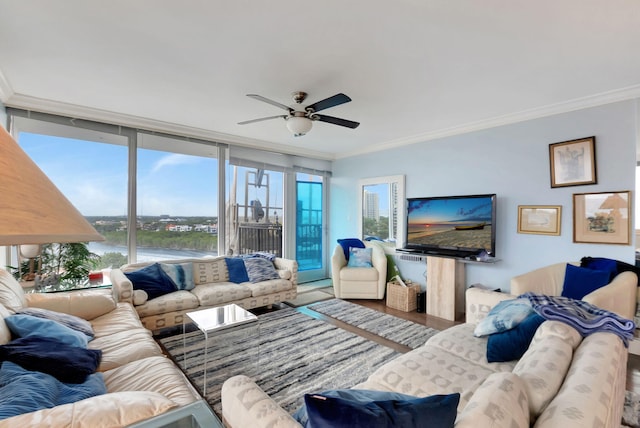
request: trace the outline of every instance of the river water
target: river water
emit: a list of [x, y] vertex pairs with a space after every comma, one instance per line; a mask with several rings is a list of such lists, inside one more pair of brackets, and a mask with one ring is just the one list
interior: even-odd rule
[[[191, 250], [179, 250], [163, 248], [145, 247], [137, 247], [137, 262], [156, 261], [189, 258], [195, 258], [207, 256], [213, 256], [217, 255], [217, 252], [210, 252]], [[112, 245], [99, 242], [90, 242], [88, 245], [88, 250], [100, 256], [108, 252], [127, 254], [127, 250], [126, 246]]]

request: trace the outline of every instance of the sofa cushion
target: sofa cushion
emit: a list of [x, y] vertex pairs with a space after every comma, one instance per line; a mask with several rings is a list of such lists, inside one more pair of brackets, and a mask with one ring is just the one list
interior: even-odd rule
[[71, 292], [51, 293], [31, 293], [26, 295], [27, 306], [40, 308], [72, 315], [79, 317], [86, 320], [91, 320], [108, 313], [115, 309], [116, 305], [110, 289], [87, 289], [85, 290], [76, 290]]
[[84, 333], [87, 337], [92, 338], [94, 337], [93, 329], [89, 321], [73, 315], [63, 313], [40, 308], [24, 308], [17, 312], [19, 314], [28, 315], [51, 320], [59, 323], [74, 330]]
[[295, 288], [290, 280], [282, 279], [275, 279], [254, 283], [248, 283], [244, 285], [251, 290], [251, 296], [256, 297], [270, 294], [282, 291], [291, 290], [289, 289]]
[[0, 269], [0, 304], [7, 308], [11, 312], [15, 312], [27, 306], [27, 301], [23, 290], [21, 286], [17, 281], [10, 273], [3, 269]]
[[102, 351], [102, 356], [98, 370], [102, 372], [113, 369], [137, 360], [153, 356], [159, 356], [163, 355], [159, 346], [152, 337], [150, 331], [144, 328], [137, 328], [131, 330], [119, 332], [92, 340], [88, 345], [89, 349], [98, 349]]
[[522, 357], [528, 348], [533, 338], [538, 327], [544, 322], [544, 318], [534, 312], [530, 314], [519, 324], [515, 328], [502, 332], [496, 333], [489, 335], [487, 345], [487, 358], [488, 362], [500, 362], [516, 360]]
[[128, 426], [137, 422], [142, 421], [161, 414], [177, 406], [176, 404], [159, 393], [142, 391], [127, 391], [99, 395], [73, 403], [61, 405], [14, 417], [7, 421], [16, 427], [26, 427], [45, 426], [52, 427], [61, 425], [62, 421], [73, 421], [72, 428], [119, 427]]
[[189, 309], [196, 309], [199, 305], [199, 299], [189, 291], [184, 290], [180, 290], [156, 298], [151, 300], [147, 300], [143, 305], [137, 306], [135, 309], [140, 317], [145, 317], [160, 314]]
[[215, 258], [193, 261], [194, 275], [194, 281], [196, 285], [228, 281], [228, 271], [223, 257], [215, 257]]
[[536, 422], [536, 427], [545, 428], [568, 427], [616, 427], [620, 425], [628, 353], [619, 337], [609, 333], [594, 333], [584, 339], [580, 346], [576, 349], [568, 372], [562, 386]]
[[187, 405], [201, 398], [178, 367], [168, 358], [161, 356], [154, 356], [135, 361], [102, 373], [108, 392], [129, 391], [150, 391], [160, 393], [180, 406]]
[[138, 315], [133, 307], [127, 303], [118, 303], [115, 309], [106, 314], [99, 317], [95, 318], [90, 321], [94, 331], [95, 336], [93, 337], [97, 338], [123, 331], [128, 331], [137, 328], [143, 328], [143, 326]]
[[610, 276], [610, 272], [606, 271], [577, 267], [567, 263], [564, 282], [561, 296], [580, 300], [586, 295], [608, 284]]
[[364, 401], [319, 394], [305, 394], [304, 398], [309, 420], [309, 426], [318, 427], [344, 428], [359, 427], [394, 427], [413, 428], [424, 427], [453, 428], [457, 413], [456, 409], [459, 401], [459, 393], [401, 400], [392, 399], [375, 401]]
[[89, 338], [83, 333], [68, 327], [55, 321], [43, 318], [39, 318], [34, 316], [21, 314], [15, 314], [4, 319], [14, 336], [19, 338], [30, 337], [42, 337], [54, 339], [58, 342], [72, 346], [86, 348]]
[[148, 295], [149, 299], [153, 299], [162, 295], [176, 291], [176, 287], [170, 277], [164, 272], [159, 263], [155, 263], [135, 271], [125, 273], [125, 275], [132, 283], [134, 289], [140, 289], [145, 291]]
[[446, 394], [456, 391], [461, 393], [459, 409], [462, 410], [475, 391], [490, 374], [505, 371], [511, 372], [516, 362], [509, 362], [489, 364], [486, 359], [486, 337], [478, 338], [473, 336], [473, 325], [462, 324], [447, 329], [431, 337], [424, 346], [394, 359], [377, 370], [364, 382], [358, 385], [357, 388], [390, 391], [396, 391], [415, 396], [423, 396], [439, 394]]
[[244, 262], [250, 283], [255, 283], [280, 278], [272, 262], [266, 259], [258, 257], [244, 259]]
[[513, 373], [519, 376], [524, 382], [529, 402], [530, 417], [533, 422], [546, 407], [560, 389], [573, 357], [573, 350], [570, 344], [555, 336], [545, 336], [531, 342], [529, 348], [518, 362], [514, 368]]
[[175, 286], [176, 290], [192, 290], [195, 286], [193, 275], [193, 263], [188, 262], [186, 263], [160, 263], [161, 268], [171, 279]]
[[[90, 397], [107, 393], [106, 387], [101, 374], [97, 373], [88, 376], [84, 382], [71, 384], [61, 382], [51, 375], [38, 371], [29, 371], [17, 364], [5, 360], [0, 367], [0, 419], [5, 419], [14, 416], [43, 409], [75, 402]], [[44, 426], [41, 422], [38, 426]]]
[[251, 296], [251, 290], [247, 287], [243, 285], [226, 282], [220, 282], [218, 283], [197, 285], [192, 292], [197, 298], [200, 306], [213, 306], [243, 299]]
[[249, 277], [245, 266], [244, 259], [239, 257], [229, 258], [225, 258], [229, 277], [229, 281], [235, 283], [241, 283], [249, 281]]
[[474, 335], [478, 337], [484, 336], [495, 333], [506, 331], [515, 327], [534, 311], [528, 299], [512, 299], [499, 302], [489, 313], [485, 318], [478, 323], [474, 331]]
[[0, 360], [13, 362], [28, 370], [37, 370], [52, 375], [62, 382], [73, 383], [82, 383], [91, 374], [96, 372], [101, 358], [101, 351], [82, 348], [68, 345], [54, 339], [32, 336], [17, 339], [0, 346]]
[[481, 427], [504, 428], [530, 428], [530, 420], [527, 394], [522, 379], [512, 373], [505, 372], [491, 374], [476, 391], [456, 420], [456, 428], [476, 428]]

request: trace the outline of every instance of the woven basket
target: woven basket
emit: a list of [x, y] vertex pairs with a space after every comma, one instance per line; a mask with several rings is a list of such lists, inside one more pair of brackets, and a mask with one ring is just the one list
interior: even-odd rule
[[409, 280], [405, 281], [407, 288], [394, 281], [387, 283], [386, 292], [386, 305], [391, 308], [400, 310], [406, 312], [416, 310], [417, 306], [417, 293], [419, 293], [421, 288], [419, 284], [414, 284]]

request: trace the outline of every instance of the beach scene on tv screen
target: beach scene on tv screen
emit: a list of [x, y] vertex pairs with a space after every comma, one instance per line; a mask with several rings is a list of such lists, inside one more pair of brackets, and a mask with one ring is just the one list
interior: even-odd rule
[[491, 197], [485, 198], [464, 198], [420, 199], [410, 200], [408, 208], [408, 245], [432, 245], [444, 247], [478, 248], [491, 249], [492, 221], [492, 204]]

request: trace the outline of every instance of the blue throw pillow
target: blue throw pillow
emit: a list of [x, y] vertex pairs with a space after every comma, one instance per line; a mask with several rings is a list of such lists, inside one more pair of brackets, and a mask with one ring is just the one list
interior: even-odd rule
[[233, 258], [225, 258], [225, 262], [228, 270], [230, 282], [239, 283], [248, 282], [249, 278], [245, 264], [244, 259], [240, 257], [235, 257]]
[[538, 327], [544, 322], [544, 318], [533, 312], [514, 328], [503, 332], [491, 334], [488, 338], [486, 355], [488, 362], [503, 362], [516, 360], [521, 358], [528, 348], [530, 343], [533, 338]]
[[88, 338], [84, 333], [74, 330], [55, 321], [24, 314], [16, 314], [5, 318], [5, 321], [13, 336], [20, 338], [37, 336], [38, 337], [44, 337], [54, 339], [61, 343], [82, 348], [86, 348], [88, 343]]
[[0, 420], [26, 413], [82, 400], [91, 397], [108, 393], [101, 373], [91, 374], [82, 384], [71, 384], [60, 382], [52, 376], [41, 372], [24, 370], [21, 366], [5, 360], [0, 367]]
[[475, 337], [480, 337], [509, 330], [515, 327], [534, 311], [528, 299], [524, 298], [517, 299], [505, 300], [500, 302], [494, 307], [484, 319], [479, 322], [474, 331]]
[[609, 282], [610, 272], [578, 267], [567, 263], [565, 274], [563, 289], [561, 295], [564, 297], [580, 300], [586, 295], [608, 284]]
[[149, 299], [151, 299], [176, 291], [174, 284], [170, 277], [164, 272], [158, 263], [154, 263], [143, 268], [132, 272], [126, 272], [125, 275], [132, 283], [134, 289], [139, 289], [144, 290], [147, 294]]
[[353, 247], [354, 248], [365, 248], [365, 244], [361, 240], [357, 238], [347, 238], [343, 239], [338, 239], [337, 241], [341, 246], [343, 250], [346, 260], [349, 260], [349, 249]]
[[350, 256], [349, 255], [347, 266], [352, 267], [372, 267], [372, 248], [350, 248], [349, 252]]
[[[396, 400], [409, 400], [419, 398], [405, 394], [394, 392], [372, 390], [356, 389], [337, 389], [333, 390], [325, 390], [318, 395], [342, 398], [361, 403], [365, 403], [373, 401]], [[293, 415], [294, 419], [300, 423], [303, 427], [307, 426], [308, 418], [307, 410], [305, 405], [302, 405]]]
[[81, 332], [91, 339], [94, 337], [94, 332], [91, 323], [88, 321], [79, 317], [72, 315], [45, 309], [32, 307], [27, 307], [16, 312], [19, 314], [30, 315], [36, 317], [48, 319], [59, 323], [74, 330]]
[[306, 394], [304, 397], [308, 415], [308, 427], [319, 428], [351, 428], [358, 427], [393, 428], [397, 427], [408, 428], [416, 427], [425, 428], [432, 427], [443, 428], [454, 427], [460, 395], [457, 393], [448, 395], [438, 395], [422, 398], [416, 398], [405, 400], [384, 400], [364, 402], [318, 394]]
[[272, 262], [266, 259], [255, 257], [257, 258], [250, 258], [244, 259], [244, 263], [250, 282], [255, 283], [275, 279], [279, 279], [280, 277]]
[[185, 263], [160, 263], [160, 266], [165, 273], [170, 277], [174, 284], [176, 290], [191, 290], [195, 288], [195, 284], [193, 276], [193, 263], [189, 262]]
[[50, 338], [30, 336], [14, 340], [4, 345], [0, 345], [0, 361], [10, 361], [19, 365], [28, 370], [40, 371], [51, 375], [62, 382], [71, 383], [83, 383], [88, 376], [96, 372], [102, 356], [102, 351], [71, 346]]

